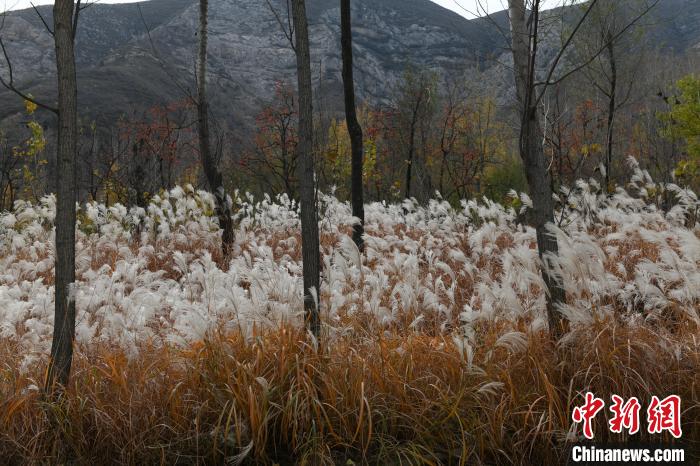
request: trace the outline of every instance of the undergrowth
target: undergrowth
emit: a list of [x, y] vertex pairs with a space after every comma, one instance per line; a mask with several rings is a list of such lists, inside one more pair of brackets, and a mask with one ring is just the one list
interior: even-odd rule
[[[654, 395], [678, 394], [683, 400], [683, 436], [692, 448], [700, 446], [700, 348], [697, 341], [698, 327], [687, 321], [669, 322], [666, 335], [612, 321], [603, 321], [570, 334], [565, 341], [555, 346], [544, 332], [512, 331], [505, 333], [497, 326], [480, 327], [482, 344], [468, 360], [454, 339], [411, 332], [388, 332], [377, 335], [357, 334], [333, 338], [319, 348], [295, 327], [256, 330], [251, 338], [238, 333], [214, 335], [189, 347], [143, 348], [136, 359], [109, 345], [76, 357], [72, 381], [60, 403], [45, 403], [38, 388], [43, 376], [40, 368], [21, 377], [15, 369], [20, 358], [11, 345], [3, 345], [0, 385], [0, 456], [9, 464], [233, 464], [241, 463], [358, 464], [558, 464], [565, 463], [568, 447], [582, 435], [571, 421], [571, 407], [581, 403], [586, 390], [608, 400], [610, 394], [639, 398], [644, 405]], [[626, 437], [609, 435], [602, 412], [595, 421], [595, 432], [602, 441], [628, 441]], [[648, 439], [647, 434], [636, 434], [634, 441]]]

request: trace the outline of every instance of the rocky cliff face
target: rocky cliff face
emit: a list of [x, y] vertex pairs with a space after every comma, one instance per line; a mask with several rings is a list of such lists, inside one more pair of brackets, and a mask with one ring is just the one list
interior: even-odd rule
[[[153, 0], [142, 4], [96, 5], [85, 11], [81, 19], [77, 48], [81, 103], [85, 113], [108, 120], [130, 109], [180, 99], [193, 90], [198, 8], [195, 0]], [[478, 22], [471, 22], [426, 0], [360, 0], [354, 2], [355, 40], [358, 87], [361, 97], [380, 101], [408, 65], [447, 70], [464, 68], [494, 52], [494, 31]], [[276, 80], [294, 80], [294, 55], [277, 20], [264, 0], [214, 0], [211, 5], [210, 36], [210, 71], [216, 112], [235, 121], [238, 114], [250, 117], [252, 111], [271, 96]], [[53, 44], [38, 15], [31, 9], [8, 15], [1, 34], [8, 46], [17, 82], [37, 97], [53, 100]], [[309, 13], [311, 26], [314, 73], [317, 85], [328, 102], [336, 102], [340, 92], [339, 9], [337, 0], [310, 1]], [[20, 103], [5, 91], [0, 91], [0, 119], [20, 111]], [[272, 4], [282, 19], [286, 17], [286, 1], [273, 0]], [[51, 25], [51, 9], [43, 6], [39, 11]], [[0, 70], [8, 72], [3, 63]]]
[[[196, 0], [152, 0], [141, 4], [95, 5], [86, 10], [81, 18], [77, 50], [82, 114], [107, 125], [124, 112], [182, 99], [193, 92], [198, 12]], [[490, 67], [488, 58], [503, 54], [505, 42], [498, 29], [486, 20], [469, 21], [427, 0], [355, 0], [354, 5], [354, 35], [359, 96], [377, 103], [387, 98], [387, 91], [409, 65], [449, 72], [472, 67], [478, 62]], [[294, 81], [294, 56], [277, 20], [264, 0], [213, 0], [211, 6], [210, 34], [211, 88], [214, 111], [234, 126], [249, 123], [263, 102], [271, 97], [276, 80]], [[0, 33], [5, 41], [12, 60], [16, 80], [22, 88], [39, 98], [50, 101], [54, 99], [53, 43], [38, 16], [32, 9], [9, 14]], [[339, 9], [337, 0], [316, 0], [309, 3], [314, 70], [319, 93], [331, 108], [338, 106], [340, 93]], [[695, 0], [662, 0], [664, 20], [654, 27], [660, 41], [680, 50], [700, 45], [700, 3]], [[21, 112], [21, 102], [6, 91], [0, 89], [0, 121]], [[286, 19], [286, 0], [270, 0], [282, 19]], [[51, 8], [41, 7], [39, 11], [51, 25]], [[496, 14], [495, 20], [505, 26], [505, 16]], [[7, 66], [0, 62], [0, 72], [7, 74]]]

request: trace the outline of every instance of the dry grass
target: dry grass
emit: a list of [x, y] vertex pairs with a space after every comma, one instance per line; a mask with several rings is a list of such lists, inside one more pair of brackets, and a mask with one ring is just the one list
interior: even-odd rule
[[[627, 296], [605, 284], [606, 277], [574, 276], [580, 288], [569, 288], [569, 300], [586, 319], [573, 322], [571, 331], [558, 345], [551, 342], [542, 328], [536, 302], [543, 290], [527, 271], [535, 239], [511, 225], [466, 228], [460, 223], [431, 231], [430, 222], [411, 228], [394, 218], [368, 226], [368, 252], [360, 271], [342, 258], [353, 253], [340, 245], [348, 225], [323, 233], [321, 242], [326, 274], [335, 273], [336, 281], [323, 287], [320, 299], [326, 325], [319, 350], [300, 328], [295, 314], [287, 310], [280, 319], [263, 319], [252, 331], [225, 309], [205, 309], [213, 329], [205, 340], [191, 344], [202, 335], [170, 344], [169, 336], [178, 335], [172, 301], [163, 298], [146, 305], [151, 316], [130, 339], [120, 339], [119, 327], [104, 316], [139, 317], [143, 298], [161, 288], [195, 309], [225, 287], [239, 288], [239, 304], [282, 309], [299, 295], [300, 239], [296, 228], [279, 225], [242, 234], [239, 254], [262, 262], [258, 271], [238, 261], [244, 273], [229, 282], [215, 236], [206, 225], [177, 239], [183, 230], [143, 244], [113, 233], [113, 240], [82, 236], [85, 242], [82, 313], [84, 328], [96, 323], [97, 329], [77, 347], [72, 380], [59, 403], [47, 403], [40, 394], [45, 369], [32, 358], [46, 349], [50, 290], [43, 285], [53, 283], [52, 268], [37, 274], [38, 264], [47, 262], [46, 247], [33, 256], [26, 245], [4, 260], [9, 271], [4, 279], [10, 327], [0, 339], [0, 463], [5, 464], [407, 464], [562, 464], [571, 444], [580, 437], [580, 426], [572, 425], [571, 412], [589, 390], [608, 402], [611, 394], [639, 398], [644, 410], [652, 396], [680, 395], [683, 401], [683, 433], [689, 452], [700, 449], [700, 303], [693, 287], [699, 248], [696, 243], [676, 234], [677, 244], [663, 243], [652, 234], [636, 234], [646, 224], [640, 213], [630, 234], [608, 241], [606, 230], [622, 229], [632, 217], [619, 215], [619, 222], [572, 236], [578, 245], [616, 247], [617, 253], [593, 259], [568, 247], [562, 254], [574, 266], [589, 259], [631, 289]], [[179, 253], [203, 275], [211, 272], [220, 282], [211, 285], [187, 276], [173, 258]], [[629, 437], [610, 435], [605, 423], [607, 408], [594, 423], [597, 441], [629, 441]], [[43, 228], [37, 236], [16, 232], [28, 244], [49, 244]], [[258, 285], [273, 276], [273, 286], [295, 291], [282, 297]], [[666, 300], [659, 304], [646, 294], [657, 281]], [[669, 437], [639, 433], [631, 441], [670, 441]], [[474, 307], [480, 319], [467, 322], [459, 314]], [[197, 262], [207, 254], [216, 266], [208, 269]], [[638, 269], [658, 265], [650, 280]], [[350, 297], [331, 312], [334, 297]], [[468, 333], [469, 352], [457, 343]], [[668, 259], [672, 248], [681, 258], [675, 262]], [[431, 303], [441, 303], [444, 313], [428, 307]], [[17, 305], [19, 300], [33, 300], [30, 306]], [[253, 302], [246, 293], [261, 295]], [[128, 297], [130, 309], [120, 309]]]
[[[550, 343], [544, 333], [526, 333], [526, 344], [510, 344], [497, 324], [480, 327], [480, 343], [470, 369], [451, 339], [408, 332], [334, 337], [319, 351], [315, 351], [301, 332], [290, 328], [258, 331], [251, 341], [236, 335], [217, 335], [188, 349], [141, 349], [139, 358], [130, 360], [115, 347], [76, 356], [73, 379], [61, 404], [47, 404], [31, 385], [40, 385], [42, 369], [19, 379], [15, 370], [20, 358], [10, 345], [0, 348], [3, 363], [0, 380], [0, 456], [9, 464], [43, 464], [65, 462], [80, 464], [221, 464], [241, 459], [248, 462], [267, 463], [345, 464], [349, 461], [376, 464], [558, 464], [565, 460], [572, 407], [588, 389], [607, 400], [612, 392], [625, 397], [636, 396], [645, 404], [652, 394], [663, 396], [673, 393], [682, 396], [684, 437], [697, 447], [700, 440], [700, 348], [695, 336], [699, 330], [689, 322], [675, 321], [658, 331], [606, 321], [577, 332], [557, 347]], [[600, 414], [595, 427], [602, 440], [626, 440], [620, 437], [607, 438]]]

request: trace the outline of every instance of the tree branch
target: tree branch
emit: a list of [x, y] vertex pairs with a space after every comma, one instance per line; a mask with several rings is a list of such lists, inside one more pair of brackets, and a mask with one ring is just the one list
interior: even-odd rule
[[189, 99], [192, 103], [196, 104], [197, 100], [189, 90], [187, 89], [174, 78], [175, 74], [169, 72], [164, 62], [160, 57], [152, 38], [150, 29], [141, 10], [140, 1], [136, 5], [138, 13], [144, 27], [151, 49], [153, 57], [173, 83], [182, 93], [185, 97]]
[[[579, 30], [599, 0], [591, 0], [584, 14], [580, 19], [564, 44], [563, 44], [551, 65], [545, 82], [549, 82], [551, 79], [561, 59], [573, 40]], [[536, 99], [533, 105], [537, 106], [543, 97], [547, 87], [546, 85], [545, 87]]]
[[588, 60], [576, 67], [570, 70], [552, 82], [550, 73], [547, 81], [536, 83], [536, 87], [555, 85], [565, 80], [565, 79], [586, 67], [602, 54], [610, 43], [614, 42], [622, 36], [645, 16], [658, 4], [660, 0], [656, 0], [636, 17], [631, 21], [620, 31], [612, 37], [595, 52]]
[[0, 83], [7, 89], [22, 98], [23, 100], [31, 102], [41, 108], [52, 112], [58, 115], [58, 109], [45, 104], [35, 99], [29, 95], [17, 89], [14, 83], [13, 67], [5, 45], [1, 36], [0, 39], [0, 48], [2, 51], [4, 59], [7, 64], [9, 75], [9, 80], [7, 80], [0, 74]]
[[35, 12], [38, 16], [42, 22], [49, 34], [53, 36], [54, 32], [46, 21], [43, 16], [39, 11], [37, 7], [35, 6], [33, 2], [29, 2]]
[[72, 37], [74, 43], [75, 41], [78, 27], [79, 15], [83, 8], [81, 5], [82, 0], [77, 0], [75, 6], [73, 18], [72, 31]]
[[276, 20], [289, 43], [293, 51], [296, 53], [296, 47], [294, 41], [294, 30], [289, 13], [289, 1], [287, 0], [287, 25], [284, 24], [280, 15], [272, 5], [270, 0], [266, 0], [268, 7], [273, 14]]

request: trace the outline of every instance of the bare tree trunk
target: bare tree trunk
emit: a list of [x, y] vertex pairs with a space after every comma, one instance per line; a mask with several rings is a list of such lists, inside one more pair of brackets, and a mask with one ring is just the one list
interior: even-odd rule
[[512, 47], [517, 95], [521, 111], [520, 154], [524, 164], [534, 211], [533, 221], [536, 231], [539, 256], [542, 261], [542, 276], [547, 289], [547, 311], [550, 333], [555, 338], [559, 338], [567, 326], [557, 309], [557, 304], [565, 302], [565, 293], [560, 282], [550, 267], [547, 258], [558, 254], [558, 241], [547, 230], [547, 225], [554, 222], [554, 205], [551, 189], [551, 179], [542, 145], [543, 136], [538, 116], [536, 104], [534, 104], [535, 78], [534, 74], [537, 42], [537, 28], [539, 5], [537, 0], [533, 12], [534, 18], [530, 23], [533, 29], [529, 31], [525, 16], [526, 12], [524, 0], [509, 0], [509, 14], [512, 38]]
[[75, 247], [76, 201], [75, 182], [77, 139], [77, 87], [74, 48], [74, 29], [78, 22], [74, 20], [79, 10], [75, 10], [73, 0], [56, 0], [53, 8], [55, 49], [58, 81], [58, 137], [57, 154], [58, 168], [56, 173], [57, 179], [57, 208], [55, 222], [56, 237], [55, 244], [56, 251], [55, 268], [55, 308], [54, 331], [46, 383], [46, 391], [53, 394], [59, 386], [65, 386], [69, 382], [73, 351], [76, 311], [72, 287], [75, 281]]
[[614, 137], [614, 125], [617, 107], [616, 109], [617, 104], [616, 100], [617, 96], [617, 66], [614, 48], [614, 41], [609, 30], [606, 37], [607, 43], [606, 49], [610, 66], [610, 91], [608, 103], [607, 137], [606, 146], [606, 159], [605, 166], [606, 170], [605, 179], [605, 185], [606, 193], [610, 193], [612, 188], [612, 165]]
[[353, 216], [360, 219], [360, 223], [353, 226], [353, 240], [361, 252], [364, 248], [363, 236], [365, 219], [364, 214], [363, 175], [364, 148], [363, 143], [363, 132], [357, 118], [353, 70], [353, 56], [352, 43], [351, 0], [341, 0], [341, 44], [343, 64], [342, 72], [344, 89], [346, 119], [351, 145], [351, 191]]
[[234, 225], [226, 192], [224, 188], [222, 174], [212, 153], [210, 139], [209, 116], [209, 109], [206, 85], [207, 66], [208, 30], [208, 0], [200, 0], [199, 49], [197, 85], [198, 95], [198, 124], [200, 156], [203, 169], [210, 189], [216, 199], [216, 211], [222, 233], [222, 249], [225, 260], [230, 257], [235, 239]]
[[410, 198], [411, 188], [412, 174], [412, 170], [414, 162], [415, 148], [415, 136], [417, 120], [417, 111], [415, 111], [412, 116], [412, 119], [410, 127], [409, 142], [406, 173], [405, 189], [405, 193], [404, 198], [406, 199]]
[[304, 294], [304, 307], [306, 312], [308, 328], [316, 337], [320, 337], [320, 316], [318, 304], [314, 298], [314, 293], [318, 298], [320, 291], [320, 253], [318, 219], [315, 188], [315, 176], [313, 146], [313, 111], [311, 69], [308, 26], [306, 12], [305, 0], [292, 0], [293, 19], [295, 39], [295, 48], [297, 63], [298, 92], [299, 98], [299, 138], [297, 148], [298, 159], [301, 167], [300, 186], [303, 268]]

